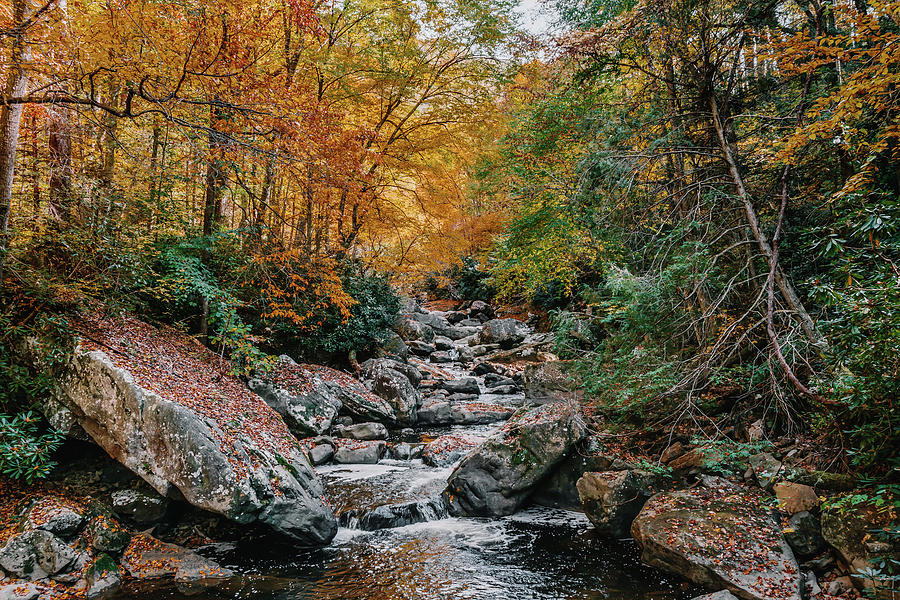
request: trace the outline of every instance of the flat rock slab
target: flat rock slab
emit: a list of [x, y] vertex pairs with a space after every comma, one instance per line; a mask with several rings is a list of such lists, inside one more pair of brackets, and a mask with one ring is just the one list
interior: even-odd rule
[[466, 516], [502, 516], [512, 514], [520, 507], [539, 481], [564, 459], [574, 445], [586, 436], [587, 431], [576, 405], [561, 402], [520, 409], [496, 432], [467, 456], [450, 476], [444, 496], [452, 514]]
[[761, 504], [763, 498], [748, 490], [734, 488], [698, 489], [658, 494], [648, 501], [631, 526], [632, 535], [642, 548], [642, 559], [647, 565], [680, 575], [707, 587], [724, 589], [745, 600], [801, 600], [801, 574], [796, 560], [781, 531], [781, 527], [770, 511]]
[[223, 515], [239, 523], [262, 522], [308, 546], [329, 543], [337, 531], [337, 521], [324, 500], [322, 487], [307, 458], [280, 416], [230, 372], [229, 364], [182, 333], [170, 328], [157, 329], [132, 317], [113, 317], [96, 314], [74, 320], [73, 325], [82, 335], [81, 343], [58, 378], [54, 400], [65, 407], [96, 443], [166, 497], [179, 496], [195, 506]]

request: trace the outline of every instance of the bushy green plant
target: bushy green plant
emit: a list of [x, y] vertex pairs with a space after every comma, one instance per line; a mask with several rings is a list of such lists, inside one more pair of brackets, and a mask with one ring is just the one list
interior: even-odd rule
[[52, 455], [62, 444], [64, 437], [59, 433], [53, 430], [42, 432], [41, 418], [31, 410], [14, 416], [0, 414], [0, 472], [14, 479], [22, 479], [29, 483], [37, 479], [45, 478], [56, 464], [52, 459]]
[[726, 438], [722, 439], [706, 439], [697, 437], [693, 439], [692, 443], [697, 446], [705, 467], [709, 470], [723, 474], [742, 472], [748, 468], [750, 458], [762, 452], [772, 449], [772, 444], [765, 440], [749, 442], [740, 442]]

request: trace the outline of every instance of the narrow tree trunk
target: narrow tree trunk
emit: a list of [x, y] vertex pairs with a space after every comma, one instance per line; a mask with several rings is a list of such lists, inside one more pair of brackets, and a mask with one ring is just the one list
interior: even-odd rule
[[[8, 231], [15, 166], [16, 151], [18, 143], [23, 108], [22, 104], [11, 105], [5, 104], [0, 109], [0, 286], [2, 281], [8, 247]], [[5, 92], [6, 97], [21, 97], [26, 94], [29, 81], [29, 76], [26, 66], [31, 59], [31, 52], [23, 30], [14, 30], [11, 58]], [[14, 23], [22, 24], [32, 17], [36, 10], [30, 0], [13, 0]]]
[[208, 145], [209, 155], [207, 165], [205, 188], [203, 223], [203, 236], [209, 236], [217, 226], [221, 225], [224, 219], [224, 212], [222, 204], [226, 177], [224, 154], [224, 147], [221, 134], [216, 130], [216, 126], [222, 117], [221, 109], [214, 105], [211, 109], [211, 126], [208, 138]]

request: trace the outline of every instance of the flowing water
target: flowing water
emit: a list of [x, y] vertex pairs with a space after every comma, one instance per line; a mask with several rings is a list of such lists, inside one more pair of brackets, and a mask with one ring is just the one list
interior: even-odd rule
[[[638, 547], [631, 541], [608, 540], [595, 535], [586, 517], [580, 513], [534, 506], [502, 519], [451, 518], [438, 498], [453, 467], [429, 467], [420, 460], [384, 460], [376, 465], [334, 465], [318, 468], [329, 500], [340, 517], [341, 529], [329, 547], [307, 552], [256, 541], [208, 547], [200, 550], [241, 575], [207, 589], [170, 583], [127, 589], [125, 597], [143, 599], [212, 599], [433, 600], [467, 599], [478, 600], [599, 599], [634, 600], [691, 598], [701, 592], [640, 563]], [[445, 433], [488, 435], [498, 425], [477, 425], [408, 432], [393, 441], [428, 440]], [[515, 397], [495, 398], [483, 393], [479, 401], [516, 405], [525, 399]], [[456, 363], [439, 366], [455, 378], [468, 374]]]

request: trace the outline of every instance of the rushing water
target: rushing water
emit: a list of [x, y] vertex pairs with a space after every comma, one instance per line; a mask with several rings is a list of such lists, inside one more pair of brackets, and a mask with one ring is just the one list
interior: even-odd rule
[[[680, 600], [694, 597], [701, 592], [641, 564], [637, 547], [632, 541], [607, 540], [595, 535], [586, 517], [580, 513], [534, 506], [504, 519], [451, 518], [437, 499], [452, 469], [429, 467], [419, 460], [405, 461], [382, 460], [378, 465], [336, 465], [318, 468], [328, 498], [343, 524], [332, 544], [322, 550], [304, 551], [251, 541], [199, 550], [240, 575], [209, 588], [163, 584], [126, 589], [123, 598], [216, 600], [220, 599], [423, 600], [534, 600], [545, 599]], [[495, 426], [467, 426], [404, 434], [402, 441], [428, 440], [446, 432], [488, 436]], [[483, 378], [478, 378], [483, 390], [479, 402], [520, 404], [525, 398], [499, 397], [484, 393]], [[468, 373], [458, 363], [439, 366], [445, 376], [462, 377]]]

